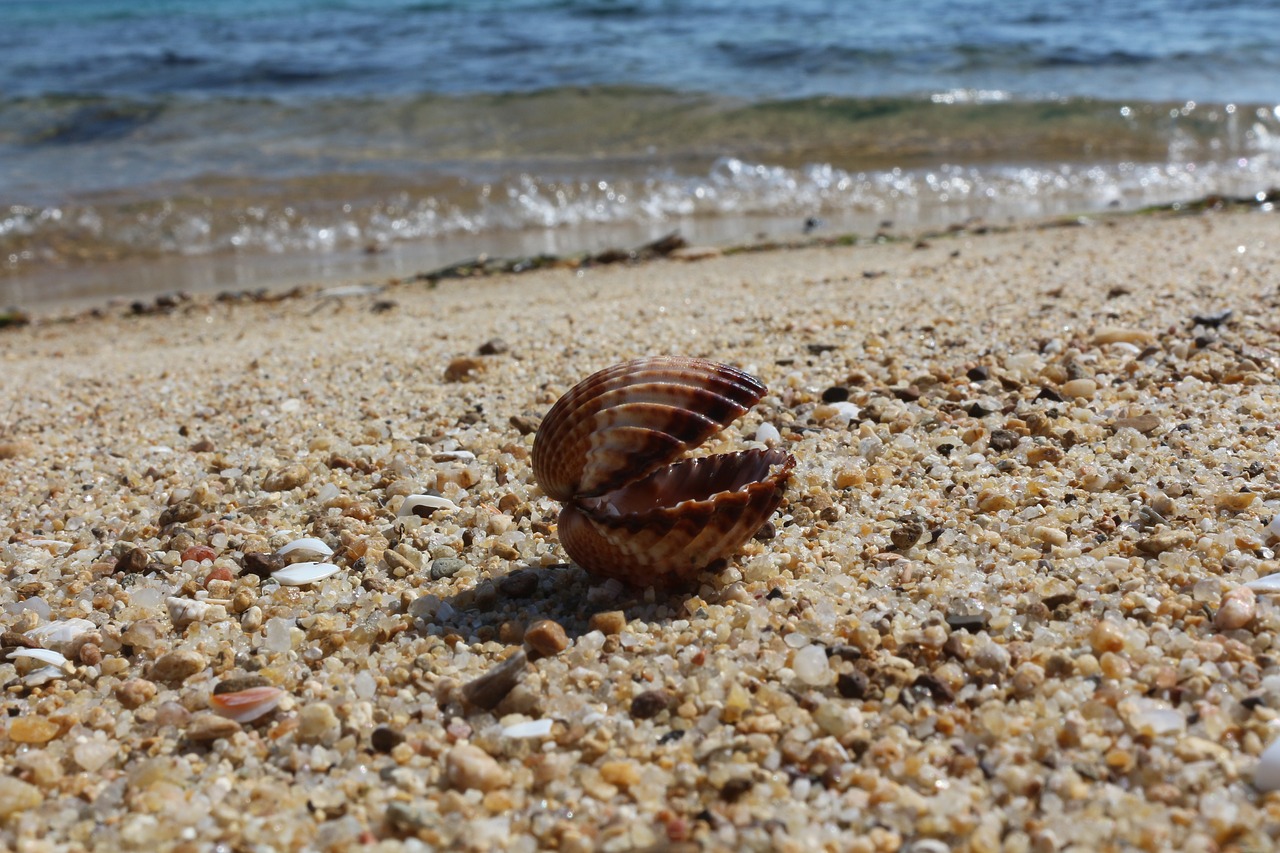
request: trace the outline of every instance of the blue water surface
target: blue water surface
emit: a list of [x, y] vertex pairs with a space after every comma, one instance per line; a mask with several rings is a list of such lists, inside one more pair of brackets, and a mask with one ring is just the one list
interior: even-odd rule
[[1280, 100], [1280, 0], [1146, 0], [1118, 3], [1101, 0], [1015, 0], [1001, 3], [964, 0], [841, 2], [827, 0], [369, 0], [0, 0], [0, 97], [60, 94], [123, 96], [167, 94], [288, 98], [437, 93], [517, 92], [564, 86], [639, 85], [758, 98], [791, 98], [819, 94], [854, 97], [925, 94], [968, 88], [1033, 98], [1061, 96], [1268, 103]]

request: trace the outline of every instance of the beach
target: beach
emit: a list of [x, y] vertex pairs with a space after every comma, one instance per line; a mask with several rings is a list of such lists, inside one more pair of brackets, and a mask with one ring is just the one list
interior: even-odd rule
[[[1280, 247], [1275, 214], [1256, 210], [1089, 218], [783, 250], [683, 250], [663, 259], [439, 281], [378, 280], [370, 287], [219, 298], [212, 294], [38, 314], [30, 324], [0, 330], [0, 618], [5, 654], [0, 662], [0, 847], [17, 850], [704, 850], [865, 851], [1268, 850], [1280, 835], [1280, 797], [1254, 787], [1258, 755], [1278, 736], [1280, 613], [1272, 596], [1242, 585], [1277, 571]], [[780, 445], [797, 459], [782, 506], [762, 533], [687, 589], [638, 589], [592, 577], [569, 561], [556, 537], [559, 506], [534, 483], [529, 454], [538, 422], [559, 396], [592, 372], [632, 357], [691, 355], [735, 365], [763, 380], [768, 396], [696, 454]], [[307, 536], [337, 573], [302, 586], [278, 584], [279, 548]], [[237, 723], [221, 698], [253, 690], [267, 712]], [[432, 513], [399, 515], [406, 497], [434, 493], [448, 500]]]

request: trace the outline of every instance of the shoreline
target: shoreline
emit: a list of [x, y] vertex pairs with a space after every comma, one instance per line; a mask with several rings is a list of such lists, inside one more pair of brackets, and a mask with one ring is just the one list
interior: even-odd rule
[[[995, 850], [1271, 848], [1280, 834], [1280, 799], [1253, 786], [1255, 769], [1280, 720], [1280, 610], [1273, 596], [1240, 587], [1277, 571], [1280, 243], [1274, 214], [1231, 211], [1092, 217], [1088, 228], [1041, 223], [859, 244], [709, 253], [696, 262], [614, 263], [490, 275], [477, 287], [397, 285], [378, 292], [231, 303], [202, 295], [164, 310], [82, 312], [0, 332], [0, 569], [0, 625], [7, 649], [32, 642], [69, 660], [52, 675], [0, 655], [0, 845], [55, 848], [182, 849], [183, 845], [325, 849], [612, 850]], [[768, 423], [798, 463], [772, 529], [683, 592], [633, 590], [593, 578], [568, 562], [555, 533], [557, 507], [530, 474], [531, 429], [560, 395], [597, 368], [651, 352], [699, 355], [743, 367], [770, 387], [765, 400], [699, 451], [753, 447]], [[247, 554], [268, 554], [300, 536], [323, 539], [341, 571], [308, 587], [275, 586]], [[262, 718], [237, 722], [215, 713], [219, 684], [280, 690]], [[455, 504], [423, 520], [396, 520], [403, 498], [433, 489]], [[494, 704], [475, 681], [489, 674], [504, 687]]]
[[[822, 233], [808, 234], [809, 223], [803, 222], [787, 236], [784, 222], [796, 225], [792, 218], [759, 219], [771, 227], [755, 229], [756, 237], [738, 242], [722, 234], [719, 240], [688, 242], [680, 227], [668, 231], [654, 226], [611, 229], [583, 229], [577, 241], [591, 247], [564, 252], [541, 251], [509, 256], [482, 254], [422, 270], [420, 261], [437, 257], [435, 250], [417, 251], [411, 246], [390, 247], [398, 256], [393, 262], [402, 272], [390, 273], [379, 258], [365, 254], [366, 273], [357, 273], [340, 259], [321, 258], [309, 262], [340, 271], [306, 273], [293, 268], [305, 255], [169, 259], [153, 262], [137, 261], [149, 282], [165, 274], [165, 269], [192, 263], [243, 269], [234, 278], [248, 286], [236, 288], [212, 283], [190, 289], [150, 287], [109, 296], [80, 293], [8, 303], [0, 307], [0, 329], [23, 324], [31, 319], [100, 314], [128, 304], [130, 313], [164, 312], [190, 301], [270, 301], [327, 291], [357, 295], [362, 291], [379, 292], [409, 284], [527, 272], [548, 268], [576, 269], [618, 263], [633, 264], [668, 258], [693, 262], [714, 256], [823, 247], [879, 245], [888, 242], [918, 243], [951, 237], [1097, 224], [1131, 217], [1192, 215], [1209, 211], [1252, 209], [1267, 211], [1280, 199], [1280, 189], [1272, 188], [1251, 198], [1214, 195], [1134, 209], [1013, 220], [1002, 223], [973, 220], [942, 227], [894, 228], [894, 222], [884, 222], [871, 234], [833, 233], [826, 221], [814, 220]], [[137, 275], [126, 265], [105, 264], [112, 279]], [[612, 231], [614, 237], [632, 237], [630, 245], [601, 244], [601, 238]], [[539, 242], [535, 234], [527, 240], [503, 241], [503, 245], [527, 246]], [[650, 250], [666, 241], [675, 241], [660, 253]], [[72, 279], [83, 271], [67, 270]], [[266, 280], [251, 278], [255, 271]]]

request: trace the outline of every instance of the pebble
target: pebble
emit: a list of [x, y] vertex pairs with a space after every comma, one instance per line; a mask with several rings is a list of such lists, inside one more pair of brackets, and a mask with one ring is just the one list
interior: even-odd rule
[[1094, 380], [1085, 378], [1071, 379], [1060, 386], [1061, 393], [1065, 396], [1080, 399], [1092, 399], [1095, 395], [1097, 391], [1097, 385]]
[[818, 645], [809, 645], [796, 651], [793, 659], [792, 668], [798, 678], [805, 683], [815, 686], [821, 686], [827, 684], [831, 678], [831, 673], [825, 648]]
[[1256, 613], [1256, 595], [1253, 589], [1247, 586], [1241, 586], [1230, 590], [1223, 597], [1214, 619], [1214, 626], [1220, 630], [1236, 630], [1244, 627], [1253, 621]]
[[288, 491], [299, 487], [307, 483], [311, 476], [310, 471], [305, 465], [298, 463], [279, 468], [271, 472], [263, 479], [262, 486], [263, 490], [272, 492]]
[[60, 733], [60, 727], [56, 724], [45, 718], [37, 716], [20, 716], [10, 721], [7, 733], [8, 739], [16, 743], [29, 744], [43, 744], [55, 738]]
[[162, 656], [152, 665], [149, 676], [152, 680], [170, 684], [180, 683], [204, 670], [208, 663], [204, 656], [196, 652], [188, 650], [176, 650]]
[[640, 719], [648, 719], [653, 718], [672, 705], [673, 697], [669, 691], [662, 689], [653, 689], [634, 695], [630, 705], [630, 713], [633, 718]]
[[480, 345], [477, 351], [479, 355], [494, 355], [507, 353], [509, 349], [507, 342], [500, 338], [492, 338]]
[[164, 632], [159, 622], [154, 619], [142, 619], [130, 624], [121, 634], [121, 642], [137, 649], [148, 650], [155, 648], [159, 642], [159, 638]]
[[115, 688], [115, 695], [126, 709], [137, 709], [154, 698], [158, 690], [154, 683], [146, 679], [134, 678], [123, 682]]
[[620, 633], [626, 628], [627, 620], [624, 612], [619, 610], [599, 612], [592, 615], [589, 621], [590, 630], [597, 630], [606, 635], [616, 635]]
[[448, 363], [444, 372], [444, 378], [446, 382], [458, 382], [471, 379], [485, 370], [486, 366], [484, 361], [478, 358], [467, 356], [455, 358]]
[[241, 725], [233, 720], [222, 717], [212, 713], [200, 713], [191, 717], [184, 727], [184, 734], [189, 740], [199, 742], [209, 742], [220, 739], [227, 739], [242, 731]]
[[43, 803], [44, 797], [39, 788], [36, 786], [8, 775], [0, 775], [0, 820], [5, 820], [21, 812], [38, 807]]
[[476, 790], [487, 792], [503, 788], [511, 784], [511, 776], [494, 758], [480, 748], [467, 743], [460, 743], [449, 750], [445, 758], [446, 777], [453, 787], [462, 790]]
[[465, 560], [449, 557], [432, 560], [430, 567], [429, 575], [432, 580], [439, 580], [452, 577], [467, 566]]
[[1139, 329], [1124, 327], [1102, 327], [1094, 334], [1093, 341], [1096, 345], [1103, 345], [1113, 343], [1128, 343], [1136, 345], [1144, 345], [1154, 343], [1155, 337], [1152, 333]]
[[848, 673], [842, 673], [838, 675], [836, 685], [838, 693], [845, 699], [862, 699], [866, 696], [869, 685], [869, 678], [865, 673], [856, 670]]
[[895, 548], [901, 551], [909, 550], [922, 538], [925, 532], [925, 526], [919, 519], [913, 518], [899, 519], [899, 522], [890, 533], [890, 538]]
[[523, 677], [528, 662], [527, 653], [520, 649], [487, 672], [464, 685], [461, 690], [464, 700], [469, 704], [485, 710], [491, 710], [500, 703]]
[[144, 572], [151, 561], [145, 550], [135, 547], [131, 547], [118, 556], [115, 568], [116, 573], [132, 574]]
[[388, 753], [405, 740], [404, 735], [394, 729], [387, 726], [379, 726], [370, 734], [370, 744], [374, 750], [383, 753]]
[[297, 736], [300, 742], [305, 743], [331, 745], [337, 740], [341, 733], [341, 723], [332, 706], [326, 702], [314, 702], [302, 708], [298, 715], [298, 723]]
[[543, 657], [552, 657], [565, 649], [568, 645], [569, 641], [563, 626], [554, 620], [544, 619], [534, 623], [527, 628], [524, 634], [524, 642], [532, 649]]

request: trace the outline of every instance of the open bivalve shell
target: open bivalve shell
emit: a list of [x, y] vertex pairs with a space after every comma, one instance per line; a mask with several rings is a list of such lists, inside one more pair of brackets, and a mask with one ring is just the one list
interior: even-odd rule
[[639, 585], [669, 585], [691, 580], [706, 566], [736, 551], [765, 523], [780, 503], [795, 459], [783, 450], [757, 450], [676, 461], [686, 451], [697, 446], [748, 411], [767, 391], [757, 379], [735, 368], [699, 359], [657, 356], [631, 361], [594, 373], [561, 397], [543, 420], [535, 437], [532, 462], [535, 477], [545, 493], [565, 504], [559, 519], [559, 537], [568, 555], [587, 571]]

